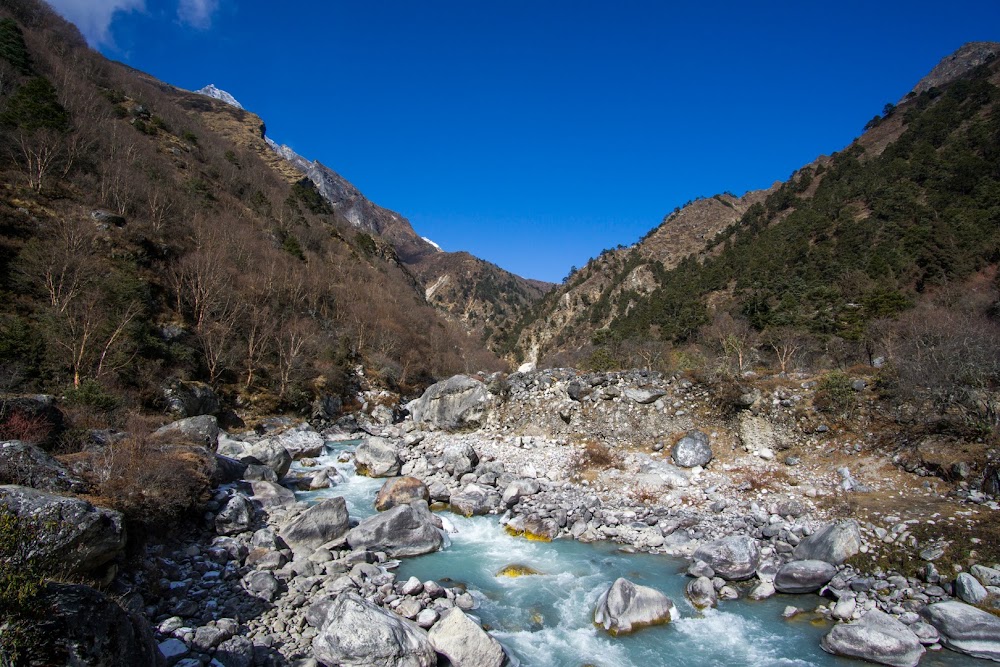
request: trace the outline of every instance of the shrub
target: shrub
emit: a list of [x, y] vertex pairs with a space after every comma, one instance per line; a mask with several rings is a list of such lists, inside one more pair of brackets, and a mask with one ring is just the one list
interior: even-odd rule
[[66, 400], [69, 405], [75, 406], [90, 407], [105, 413], [110, 412], [119, 407], [120, 401], [116, 396], [108, 392], [101, 384], [94, 380], [84, 380], [80, 385], [66, 392]]
[[37, 522], [21, 518], [11, 512], [4, 506], [0, 504], [0, 665], [20, 665], [27, 657], [27, 652], [44, 643], [45, 638], [40, 636], [39, 621], [45, 617], [47, 611], [43, 599], [44, 577], [51, 571], [52, 563], [46, 561], [31, 546], [37, 542], [41, 527]]
[[824, 376], [819, 382], [813, 402], [816, 408], [826, 413], [836, 413], [848, 411], [853, 406], [855, 393], [853, 388], [851, 379], [845, 373], [838, 371], [833, 371]]
[[5, 417], [0, 425], [0, 440], [19, 440], [23, 442], [36, 445], [46, 441], [52, 432], [52, 426], [42, 415], [31, 415], [19, 410]]

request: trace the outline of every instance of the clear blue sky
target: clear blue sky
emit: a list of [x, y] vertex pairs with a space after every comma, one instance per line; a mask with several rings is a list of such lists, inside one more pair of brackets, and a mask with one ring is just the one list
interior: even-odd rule
[[418, 232], [449, 250], [466, 250], [524, 276], [557, 281], [606, 247], [633, 243], [675, 207], [696, 196], [766, 187], [818, 156], [842, 149], [886, 102], [898, 100], [943, 57], [970, 40], [1000, 40], [1000, 0], [787, 2], [709, 2], [546, 0], [309, 1], [237, 0], [52, 0], [104, 54], [188, 90], [216, 83], [265, 120], [270, 137], [342, 173], [373, 201], [408, 217]]

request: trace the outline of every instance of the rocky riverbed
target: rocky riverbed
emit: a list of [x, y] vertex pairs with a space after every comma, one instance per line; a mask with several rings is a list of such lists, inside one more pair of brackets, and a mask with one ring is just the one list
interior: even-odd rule
[[[350, 421], [323, 432], [278, 420], [256, 432], [226, 433], [209, 417], [196, 417], [164, 427], [215, 452], [222, 483], [206, 505], [203, 525], [183, 543], [148, 547], [138, 567], [121, 573], [110, 586], [131, 611], [147, 618], [169, 665], [433, 665], [443, 655], [456, 665], [501, 665], [505, 649], [475, 620], [476, 592], [442, 581], [395, 577], [398, 562], [446, 546], [452, 526], [443, 508], [464, 516], [494, 515], [509, 534], [532, 540], [612, 541], [622, 550], [683, 557], [689, 561], [684, 595], [695, 609], [724, 608], [735, 600], [818, 593], [814, 606], [788, 606], [786, 617], [810, 614], [834, 623], [822, 642], [824, 651], [888, 664], [915, 665], [926, 651], [950, 650], [978, 658], [1000, 660], [1000, 619], [991, 614], [1000, 599], [1000, 571], [994, 563], [959, 564], [941, 559], [955, 547], [948, 528], [998, 508], [991, 496], [967, 484], [949, 489], [879, 459], [801, 409], [809, 390], [739, 396], [741, 410], [722, 419], [710, 412], [702, 389], [687, 381], [645, 373], [586, 375], [560, 370], [476, 379], [460, 376], [438, 384], [406, 407], [407, 419], [359, 417], [365, 432], [344, 432]], [[672, 620], [678, 601], [623, 579], [605, 593], [594, 618], [621, 633]], [[890, 513], [906, 507], [936, 506], [945, 511], [917, 518]], [[874, 511], [860, 511], [851, 501], [881, 496], [892, 499]], [[375, 478], [352, 498], [337, 491], [358, 488], [354, 469]], [[4, 486], [0, 492], [9, 507], [30, 493]], [[907, 554], [908, 571], [879, 566], [901, 552]], [[329, 443], [355, 438], [355, 452], [330, 450]]]

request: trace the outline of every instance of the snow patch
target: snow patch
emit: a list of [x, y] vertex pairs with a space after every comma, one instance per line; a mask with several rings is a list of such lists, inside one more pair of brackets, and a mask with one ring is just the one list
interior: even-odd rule
[[430, 239], [426, 237], [421, 237], [421, 239], [429, 244], [434, 247], [437, 251], [442, 252], [443, 252], [442, 248], [436, 243]]
[[198, 94], [216, 99], [239, 109], [244, 109], [244, 107], [229, 93], [216, 87], [213, 83], [195, 92]]

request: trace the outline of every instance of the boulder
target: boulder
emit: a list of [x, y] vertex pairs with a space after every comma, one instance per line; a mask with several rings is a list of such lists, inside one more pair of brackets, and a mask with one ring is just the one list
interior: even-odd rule
[[355, 455], [355, 466], [358, 474], [376, 478], [385, 477], [393, 477], [399, 475], [401, 464], [396, 448], [388, 441], [382, 438], [372, 437], [367, 439], [356, 448]]
[[312, 642], [314, 656], [325, 665], [379, 667], [434, 667], [437, 663], [437, 656], [426, 632], [413, 622], [381, 608], [353, 593], [345, 592], [326, 604], [319, 622], [318, 632]]
[[970, 569], [971, 574], [984, 586], [1000, 586], [1000, 570], [979, 564], [975, 564]]
[[445, 656], [453, 667], [501, 667], [506, 659], [504, 651], [500, 644], [459, 608], [451, 608], [443, 614], [428, 633], [428, 638], [435, 651]]
[[407, 504], [417, 500], [429, 502], [430, 498], [428, 487], [421, 481], [414, 477], [405, 476], [387, 480], [380, 489], [375, 500], [375, 508], [379, 511], [384, 511], [396, 506]]
[[283, 526], [280, 533], [285, 542], [294, 549], [301, 547], [317, 548], [328, 542], [338, 539], [349, 530], [349, 517], [345, 500], [342, 496], [325, 499], [310, 507]]
[[904, 624], [890, 615], [876, 609], [868, 612], [859, 620], [853, 623], [836, 625], [821, 639], [821, 647], [831, 654], [863, 659], [867, 661], [898, 667], [916, 667], [925, 651], [915, 634]]
[[0, 396], [0, 431], [1, 437], [28, 442], [47, 448], [55, 444], [66, 429], [65, 419], [62, 411], [58, 408], [54, 397], [47, 395], [29, 395], [25, 396]]
[[822, 560], [835, 565], [841, 565], [850, 557], [859, 553], [861, 545], [861, 536], [858, 523], [852, 519], [836, 523], [828, 524], [800, 542], [793, 551], [794, 558], [801, 560]]
[[182, 418], [203, 415], [212, 415], [220, 412], [221, 406], [218, 397], [210, 386], [200, 382], [173, 381], [163, 388], [163, 393], [168, 412], [178, 418]]
[[713, 458], [713, 453], [709, 443], [709, 435], [699, 431], [692, 431], [679, 440], [672, 449], [671, 454], [673, 460], [676, 465], [687, 468], [706, 465]]
[[213, 486], [231, 483], [243, 479], [248, 467], [248, 465], [236, 459], [218, 454], [215, 454], [215, 464], [213, 473], [211, 479]]
[[255, 515], [255, 509], [251, 501], [244, 494], [236, 493], [229, 498], [216, 516], [215, 521], [216, 532], [220, 535], [233, 535], [242, 533], [251, 529]]
[[109, 573], [108, 569], [123, 551], [126, 537], [122, 515], [116, 511], [95, 507], [85, 500], [61, 496], [21, 486], [0, 486], [0, 504], [13, 514], [23, 519], [30, 519], [39, 528], [35, 546], [44, 556], [54, 558], [67, 570], [67, 574], [102, 579]]
[[428, 388], [421, 397], [412, 401], [406, 405], [415, 423], [446, 430], [454, 430], [460, 428], [474, 428], [482, 423], [487, 413], [490, 395], [484, 383], [464, 375], [457, 375], [437, 383]]
[[502, 502], [508, 507], [515, 505], [523, 497], [536, 494], [540, 491], [540, 486], [537, 480], [525, 478], [516, 478], [509, 483], [504, 490], [502, 496]]
[[86, 492], [87, 486], [83, 480], [75, 476], [58, 461], [35, 445], [15, 440], [0, 443], [0, 484], [11, 484], [25, 486], [47, 491], [81, 493]]
[[686, 587], [686, 594], [691, 604], [697, 608], [701, 609], [713, 607], [717, 606], [717, 594], [711, 579], [705, 576], [701, 576], [689, 581]]
[[472, 472], [479, 463], [479, 458], [473, 447], [467, 443], [458, 443], [449, 446], [444, 449], [443, 456], [443, 460], [445, 464], [445, 470], [457, 478], [467, 473]]
[[778, 570], [773, 582], [776, 590], [782, 593], [791, 594], [803, 594], [817, 591], [829, 582], [835, 576], [837, 571], [836, 567], [825, 561], [819, 560], [797, 560], [782, 565]]
[[205, 447], [211, 451], [215, 451], [217, 447], [220, 429], [216, 417], [209, 415], [199, 415], [178, 420], [161, 427], [153, 433], [153, 438], [162, 442], [174, 442], [179, 441], [185, 443], [199, 445]]
[[955, 600], [928, 605], [920, 611], [921, 616], [939, 631], [942, 644], [952, 650], [976, 657], [1000, 662], [1000, 618], [967, 604]]
[[365, 548], [384, 551], [394, 558], [413, 556], [435, 551], [441, 547], [443, 538], [425, 501], [417, 501], [407, 505], [400, 505], [384, 512], [365, 519], [357, 526], [347, 533], [348, 544], [354, 549]]
[[955, 596], [967, 603], [975, 605], [980, 603], [988, 596], [988, 592], [984, 586], [972, 575], [965, 572], [960, 572], [953, 581]]
[[292, 462], [292, 458], [288, 451], [276, 439], [266, 438], [254, 443], [249, 443], [244, 449], [244, 457], [251, 457], [262, 463], [274, 471], [278, 479], [282, 478], [288, 471]]
[[693, 554], [694, 560], [701, 560], [708, 564], [719, 577], [731, 581], [738, 581], [748, 579], [754, 575], [760, 560], [760, 550], [757, 540], [751, 537], [743, 535], [732, 535], [700, 546]]
[[46, 640], [26, 648], [32, 664], [100, 665], [112, 665], [124, 667], [160, 667], [166, 664], [147, 622], [125, 610], [111, 598], [89, 586], [61, 583], [48, 583], [43, 592], [43, 602], [48, 610], [44, 619], [38, 622], [36, 629]]
[[254, 661], [254, 645], [250, 640], [242, 636], [234, 636], [220, 643], [214, 652], [213, 659], [225, 667], [253, 667]]
[[252, 493], [252, 499], [260, 503], [264, 509], [286, 507], [292, 505], [296, 502], [294, 494], [292, 491], [276, 483], [263, 480], [250, 482]]
[[667, 393], [664, 390], [652, 388], [626, 388], [624, 391], [625, 396], [635, 402], [641, 404], [648, 404], [653, 403]]
[[624, 578], [619, 578], [597, 600], [594, 616], [594, 623], [602, 626], [613, 635], [627, 634], [646, 626], [664, 624], [676, 619], [680, 615], [671, 599], [658, 590], [649, 587], [638, 585]]
[[303, 423], [273, 436], [275, 440], [289, 452], [293, 459], [318, 456], [323, 453], [326, 440], [307, 423]]
[[490, 492], [486, 488], [471, 482], [458, 492], [451, 495], [449, 500], [452, 511], [467, 517], [487, 514], [495, 505], [496, 496], [494, 492], [492, 500]]

